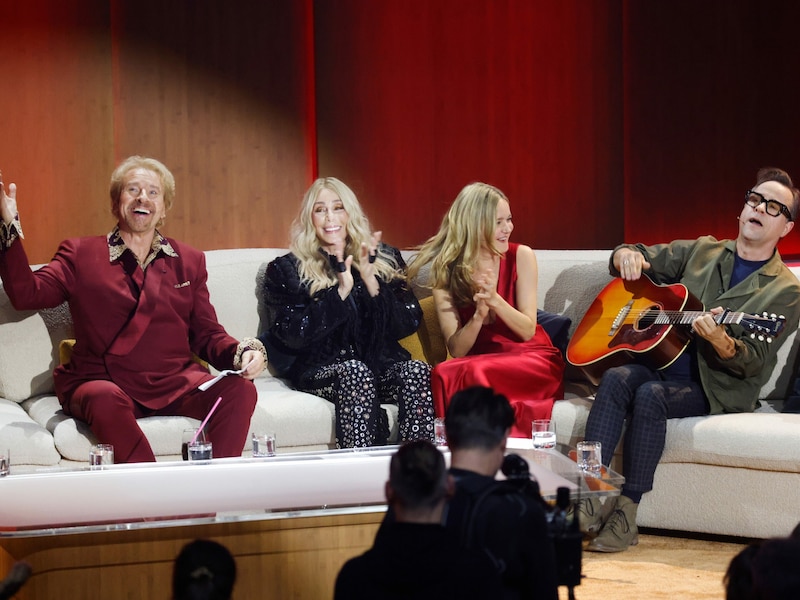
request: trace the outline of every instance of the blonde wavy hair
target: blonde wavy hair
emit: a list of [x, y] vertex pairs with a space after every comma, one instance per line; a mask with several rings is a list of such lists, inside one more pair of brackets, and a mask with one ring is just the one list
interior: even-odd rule
[[426, 282], [416, 282], [434, 289], [444, 289], [449, 292], [456, 306], [467, 306], [473, 304], [472, 298], [477, 290], [472, 277], [482, 247], [490, 249], [495, 254], [501, 254], [495, 247], [494, 241], [496, 228], [497, 207], [500, 200], [509, 200], [498, 188], [485, 183], [475, 182], [466, 186], [461, 190], [445, 216], [437, 233], [418, 248], [418, 253], [409, 261], [408, 278], [415, 281], [423, 267], [430, 264], [430, 271]]
[[[346, 244], [344, 256], [353, 255], [352, 268], [357, 270], [362, 243], [369, 244], [371, 233], [369, 222], [353, 191], [341, 181], [332, 176], [315, 180], [304, 195], [298, 215], [292, 224], [290, 250], [299, 260], [299, 275], [303, 283], [308, 284], [312, 295], [338, 283], [337, 275], [331, 267], [327, 253], [320, 251], [320, 244], [313, 221], [313, 208], [321, 191], [326, 188], [336, 194], [342, 202], [348, 216]], [[394, 257], [378, 246], [378, 259], [374, 264], [377, 276], [386, 282], [405, 277]]]

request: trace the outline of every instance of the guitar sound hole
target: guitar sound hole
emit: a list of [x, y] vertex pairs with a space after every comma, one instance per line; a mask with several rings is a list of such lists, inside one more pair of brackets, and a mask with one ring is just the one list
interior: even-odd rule
[[635, 324], [634, 328], [639, 331], [642, 331], [650, 327], [655, 324], [657, 319], [662, 313], [661, 307], [657, 305], [652, 305], [642, 311]]

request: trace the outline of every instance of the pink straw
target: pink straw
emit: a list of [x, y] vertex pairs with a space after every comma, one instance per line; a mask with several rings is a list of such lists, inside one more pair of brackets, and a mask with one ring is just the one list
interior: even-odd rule
[[200, 433], [204, 428], [210, 418], [220, 403], [222, 399], [221, 395], [216, 401], [203, 421], [197, 430], [195, 434], [189, 443], [190, 445], [194, 443], [197, 439]]

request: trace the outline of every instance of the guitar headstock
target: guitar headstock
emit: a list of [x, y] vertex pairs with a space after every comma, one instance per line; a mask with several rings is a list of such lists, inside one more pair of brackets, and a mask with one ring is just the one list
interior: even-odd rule
[[769, 314], [765, 311], [761, 316], [745, 314], [740, 321], [739, 324], [752, 331], [751, 338], [769, 342], [783, 331], [786, 319], [783, 315], [779, 316], [774, 314]]

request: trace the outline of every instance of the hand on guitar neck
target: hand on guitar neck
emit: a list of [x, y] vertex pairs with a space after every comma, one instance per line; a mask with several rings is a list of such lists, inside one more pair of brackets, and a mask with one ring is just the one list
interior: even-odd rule
[[726, 311], [721, 307], [712, 308], [709, 313], [702, 314], [695, 319], [692, 323], [692, 329], [696, 334], [709, 342], [714, 348], [720, 358], [724, 360], [728, 360], [734, 357], [736, 353], [736, 346], [734, 340], [728, 334], [724, 326], [715, 319], [715, 317], [721, 315]]

